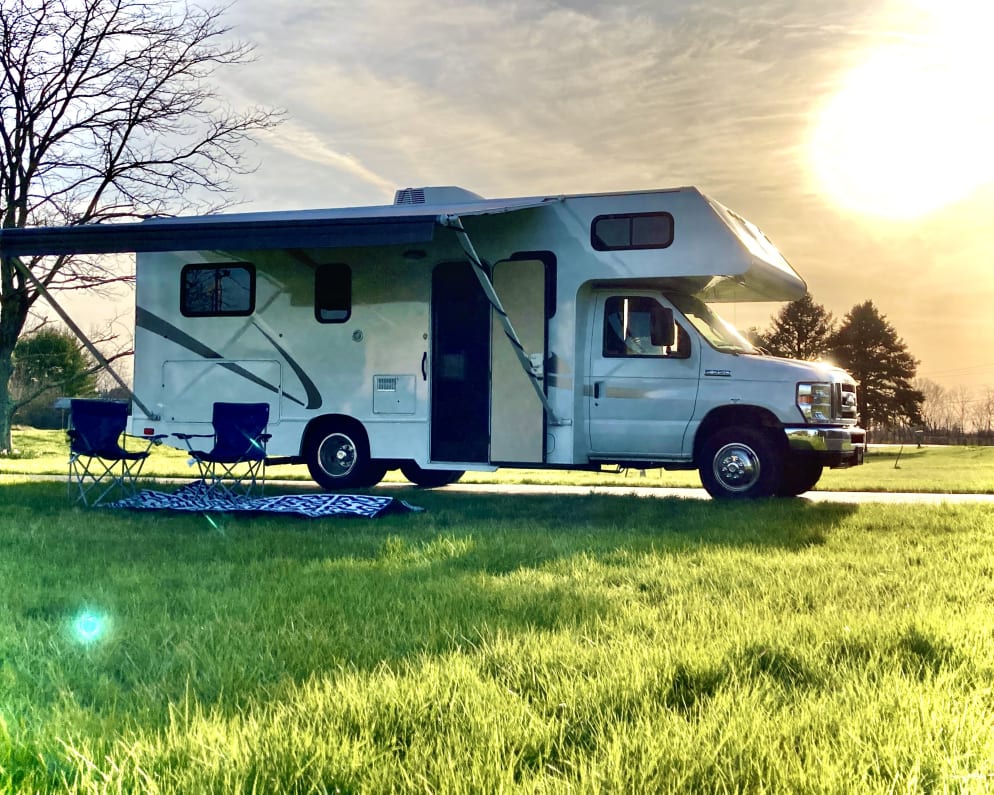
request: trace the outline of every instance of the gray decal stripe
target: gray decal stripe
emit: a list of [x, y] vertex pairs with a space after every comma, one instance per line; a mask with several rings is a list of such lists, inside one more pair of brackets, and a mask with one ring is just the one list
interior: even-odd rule
[[277, 341], [273, 338], [257, 324], [253, 322], [253, 324], [257, 329], [284, 358], [300, 381], [305, 390], [307, 397], [306, 409], [318, 409], [322, 404], [322, 398], [316, 385], [309, 377], [302, 368]]
[[[138, 308], [136, 312], [136, 326], [169, 340], [206, 359], [223, 359], [222, 355], [163, 319], [144, 309]], [[274, 393], [279, 395], [279, 387], [267, 382], [239, 365], [232, 363], [220, 362], [222, 367]], [[283, 391], [283, 397], [302, 406], [306, 405], [302, 401]]]

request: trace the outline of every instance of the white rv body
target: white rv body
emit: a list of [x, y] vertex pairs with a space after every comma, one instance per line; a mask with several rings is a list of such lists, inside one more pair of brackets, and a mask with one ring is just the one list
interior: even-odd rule
[[[269, 402], [269, 457], [307, 462], [316, 479], [328, 488], [370, 485], [389, 467], [400, 466], [426, 484], [446, 481], [441, 473], [502, 466], [584, 468], [610, 463], [637, 467], [697, 468], [716, 497], [796, 493], [811, 486], [823, 467], [861, 463], [864, 435], [858, 426], [853, 379], [834, 367], [761, 356], [711, 316], [704, 302], [792, 300], [805, 294], [805, 283], [757, 228], [693, 188], [608, 194], [486, 200], [455, 187], [398, 191], [398, 204], [380, 207], [157, 220], [136, 226], [167, 241], [138, 248], [136, 284], [135, 392], [146, 411], [134, 408], [133, 433], [209, 433], [214, 401]], [[293, 243], [293, 229], [300, 224], [345, 230], [342, 236]], [[204, 248], [212, 228], [229, 235]], [[187, 232], [200, 242], [195, 250], [182, 250]], [[502, 305], [516, 341], [500, 322]]]

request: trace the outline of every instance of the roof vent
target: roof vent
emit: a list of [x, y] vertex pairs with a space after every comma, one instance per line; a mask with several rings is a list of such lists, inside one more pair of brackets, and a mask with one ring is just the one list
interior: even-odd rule
[[410, 188], [396, 190], [394, 205], [439, 205], [443, 206], [483, 201], [483, 197], [463, 188], [452, 186], [431, 186], [433, 187]]
[[425, 204], [425, 193], [423, 188], [407, 188], [397, 190], [395, 196], [394, 205], [404, 205]]

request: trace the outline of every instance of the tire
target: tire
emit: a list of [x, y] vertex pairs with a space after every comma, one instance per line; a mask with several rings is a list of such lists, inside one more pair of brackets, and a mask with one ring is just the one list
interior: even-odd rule
[[401, 472], [405, 478], [418, 487], [427, 489], [441, 487], [458, 481], [465, 471], [455, 470], [441, 470], [425, 469], [412, 461], [406, 461], [400, 465]]
[[814, 487], [823, 473], [823, 464], [815, 459], [808, 457], [795, 455], [787, 458], [781, 482], [776, 492], [777, 496], [794, 497], [808, 491]]
[[783, 475], [783, 455], [765, 433], [749, 428], [727, 428], [713, 434], [704, 444], [699, 462], [699, 471], [702, 484], [711, 496], [717, 499], [752, 499], [770, 497], [776, 493], [781, 484]]
[[371, 487], [380, 481], [385, 474], [387, 468], [370, 458], [368, 441], [364, 432], [358, 424], [339, 422], [324, 424], [311, 434], [305, 458], [311, 477], [324, 489], [328, 491]]

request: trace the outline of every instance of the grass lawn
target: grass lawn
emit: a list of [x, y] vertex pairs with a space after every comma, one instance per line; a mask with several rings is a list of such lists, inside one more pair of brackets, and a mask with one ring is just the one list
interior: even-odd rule
[[793, 792], [834, 793], [989, 792], [994, 785], [994, 506], [831, 505], [789, 500], [736, 504], [691, 500], [593, 496], [508, 496], [401, 491], [427, 511], [378, 519], [306, 520], [120, 513], [67, 507], [63, 484], [0, 477], [0, 793], [399, 792]]
[[[826, 470], [815, 490], [830, 491], [871, 491], [964, 493], [994, 493], [994, 447], [941, 446], [918, 448], [910, 445], [906, 447], [871, 447], [863, 466], [848, 469]], [[461, 481], [467, 483], [504, 483], [685, 487], [700, 488], [700, 480], [696, 471], [675, 471], [649, 470], [643, 476], [638, 470], [593, 472], [504, 469], [494, 473], [468, 472]], [[0, 458], [0, 474], [65, 474], [68, 449], [64, 432], [21, 428], [14, 431], [14, 446], [20, 451], [13, 457]], [[144, 471], [149, 476], [188, 478], [195, 475], [185, 452], [164, 446], [154, 448]], [[305, 466], [281, 466], [267, 468], [268, 478], [311, 481]], [[406, 482], [398, 471], [388, 473], [387, 481]]]

